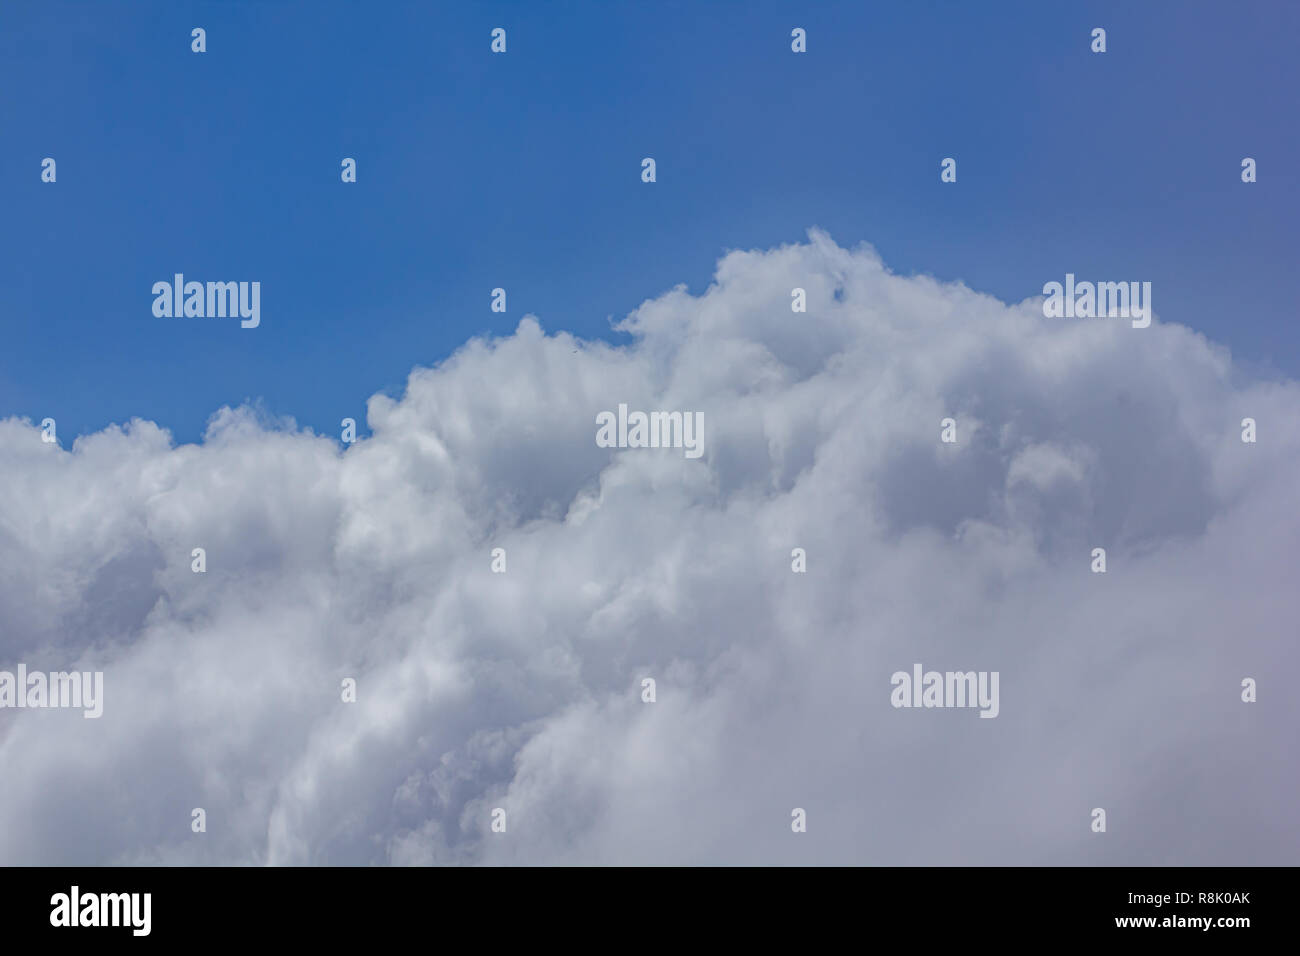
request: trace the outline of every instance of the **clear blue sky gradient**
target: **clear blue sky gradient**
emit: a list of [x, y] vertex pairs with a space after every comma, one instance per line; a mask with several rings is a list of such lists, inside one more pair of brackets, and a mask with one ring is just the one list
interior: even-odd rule
[[[1151, 280], [1156, 313], [1223, 342], [1256, 373], [1300, 377], [1296, 312], [1299, 4], [1290, 2], [994, 3], [687, 3], [35, 2], [6, 0], [0, 17], [0, 416], [56, 417], [64, 447], [77, 434], [143, 416], [194, 442], [217, 407], [250, 399], [330, 435], [376, 391], [399, 392], [412, 366], [436, 364], [474, 334], [508, 334], [528, 312], [547, 329], [618, 340], [608, 323], [681, 281], [698, 294], [722, 251], [799, 241], [816, 224], [843, 246], [869, 240], [895, 271], [932, 273], [1017, 302], [1071, 271], [1088, 280]], [[154, 318], [150, 287], [178, 272], [198, 281], [260, 280], [262, 327], [244, 331], [235, 320]], [[939, 182], [942, 157], [958, 159], [958, 183]], [[342, 157], [358, 159], [358, 183], [340, 183]], [[491, 288], [508, 289], [508, 313], [489, 311]], [[1090, 53], [1090, 30], [1106, 27], [1109, 52]], [[1242, 157], [1258, 160], [1259, 183], [1240, 182]], [[792, 27], [808, 30], [808, 54], [790, 52]], [[491, 55], [489, 32], [508, 30], [508, 53]], [[657, 159], [658, 183], [639, 181], [643, 156]], [[208, 53], [190, 52], [192, 27], [207, 29]], [[40, 160], [57, 159], [58, 183], [40, 182]]]

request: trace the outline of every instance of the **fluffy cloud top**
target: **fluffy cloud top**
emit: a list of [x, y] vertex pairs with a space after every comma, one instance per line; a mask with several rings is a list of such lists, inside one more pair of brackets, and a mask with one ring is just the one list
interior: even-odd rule
[[[217, 412], [201, 445], [174, 446], [167, 432], [141, 419], [55, 447], [28, 421], [0, 421], [0, 669], [103, 670], [104, 716], [89, 721], [73, 710], [0, 710], [0, 863], [524, 863], [1235, 864], [1300, 862], [1295, 790], [1297, 564], [1300, 557], [1300, 387], [1245, 379], [1225, 351], [1176, 323], [1043, 318], [1039, 298], [1011, 306], [957, 284], [891, 274], [870, 247], [846, 250], [815, 230], [805, 244], [725, 255], [711, 287], [697, 298], [680, 287], [641, 305], [619, 326], [632, 337], [624, 347], [546, 335], [530, 316], [508, 338], [471, 342], [435, 369], [415, 369], [401, 399], [370, 398], [371, 437], [349, 447], [243, 408]], [[890, 676], [918, 661], [928, 669], [1000, 671], [1000, 716], [983, 721], [974, 710], [892, 708]], [[631, 409], [703, 411], [705, 456], [595, 445], [597, 412]], [[1259, 681], [1259, 703], [1240, 701], [1241, 678]], [[1108, 833], [1090, 832], [1092, 807], [1107, 809]], [[1107, 548], [1107, 574], [1090, 572], [1092, 548]], [[944, 417], [957, 419], [957, 444], [939, 441]], [[490, 832], [492, 808], [507, 809], [507, 833]], [[792, 288], [807, 289], [808, 312], [791, 313]], [[791, 573], [791, 549], [806, 549], [807, 574]], [[193, 807], [207, 810], [207, 833], [190, 832]], [[791, 833], [792, 808], [807, 810], [807, 833]], [[1240, 440], [1244, 417], [1258, 421], [1258, 443]], [[343, 678], [357, 679], [357, 703], [340, 701]], [[491, 549], [506, 549], [507, 573], [491, 572]], [[657, 680], [657, 702], [641, 702], [643, 677]], [[206, 549], [207, 573], [191, 572], [193, 548]]]

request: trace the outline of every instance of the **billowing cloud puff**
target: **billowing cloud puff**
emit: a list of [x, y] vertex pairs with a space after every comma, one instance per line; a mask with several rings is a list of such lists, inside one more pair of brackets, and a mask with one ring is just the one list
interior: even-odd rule
[[[1038, 297], [1011, 306], [957, 284], [891, 274], [869, 247], [846, 250], [815, 230], [805, 244], [725, 255], [702, 296], [678, 288], [640, 306], [621, 323], [627, 346], [547, 336], [530, 316], [508, 338], [471, 342], [435, 369], [415, 369], [401, 399], [370, 398], [370, 436], [350, 447], [244, 408], [216, 413], [201, 444], [180, 446], [145, 419], [78, 438], [69, 451], [43, 441], [32, 422], [0, 421], [0, 669], [103, 671], [103, 717], [72, 710], [0, 709], [0, 861], [7, 863], [527, 863], [1232, 864], [1300, 862], [1300, 825], [1294, 817], [1300, 482], [1300, 387], [1244, 378], [1225, 350], [1171, 321], [1136, 330], [1123, 319], [1045, 319]], [[705, 456], [692, 460], [679, 449], [598, 447], [595, 417], [618, 408], [703, 413]], [[924, 669], [999, 672], [999, 710], [892, 707], [892, 674]], [[1257, 421], [1258, 442], [1241, 441], [1241, 419]], [[792, 289], [806, 289], [807, 313], [791, 312]], [[1258, 702], [1241, 701], [1245, 677], [1258, 681]], [[807, 833], [792, 833], [792, 809], [806, 810]], [[955, 419], [956, 443], [940, 441], [942, 419]], [[1106, 809], [1107, 832], [1092, 832], [1092, 809]], [[206, 549], [206, 573], [191, 571], [193, 548]], [[194, 807], [206, 810], [207, 832], [191, 832]], [[1106, 573], [1091, 571], [1096, 547], [1106, 548]], [[491, 831], [493, 809], [506, 810], [506, 832]], [[341, 700], [344, 679], [356, 679], [356, 703]], [[655, 679], [656, 701], [642, 701], [642, 679]], [[806, 574], [792, 571], [794, 548], [806, 552]]]

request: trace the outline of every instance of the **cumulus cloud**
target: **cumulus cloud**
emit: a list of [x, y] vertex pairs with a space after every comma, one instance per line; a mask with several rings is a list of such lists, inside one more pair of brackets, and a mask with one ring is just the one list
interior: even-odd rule
[[[869, 246], [846, 250], [816, 230], [801, 244], [725, 255], [703, 295], [679, 287], [639, 306], [619, 325], [629, 344], [578, 341], [526, 317], [509, 337], [471, 341], [437, 368], [413, 370], [404, 395], [369, 399], [370, 437], [350, 447], [247, 408], [218, 411], [200, 445], [180, 445], [142, 418], [55, 447], [27, 420], [0, 423], [0, 669], [103, 670], [104, 716], [94, 721], [68, 710], [0, 710], [0, 861], [7, 863], [381, 864], [502, 863], [1243, 864], [1300, 862], [1295, 790], [1297, 564], [1300, 557], [1300, 387], [1245, 377], [1225, 350], [1174, 322], [1044, 319], [1039, 298], [1009, 305], [960, 285], [892, 274]], [[1000, 714], [890, 706], [890, 675], [918, 661], [928, 669], [1000, 672]], [[596, 414], [622, 403], [633, 409], [703, 411], [705, 455], [596, 446]], [[1241, 678], [1259, 681], [1259, 702], [1240, 701]], [[1091, 833], [1091, 808], [1106, 808], [1108, 833]], [[1092, 548], [1107, 548], [1107, 573], [1090, 572]], [[191, 808], [207, 810], [207, 833], [190, 832]], [[1258, 443], [1240, 441], [1242, 418], [1258, 421]], [[808, 312], [791, 313], [792, 288], [807, 290]], [[791, 833], [792, 808], [807, 810], [807, 833]], [[957, 443], [939, 441], [943, 418], [957, 420]], [[357, 679], [357, 703], [341, 702], [340, 682]], [[507, 573], [492, 573], [491, 549], [506, 549]], [[791, 549], [807, 551], [807, 573], [791, 572]], [[495, 807], [507, 810], [507, 833], [490, 832]], [[195, 547], [206, 549], [207, 573], [190, 571]], [[641, 702], [644, 677], [656, 679], [657, 701]]]

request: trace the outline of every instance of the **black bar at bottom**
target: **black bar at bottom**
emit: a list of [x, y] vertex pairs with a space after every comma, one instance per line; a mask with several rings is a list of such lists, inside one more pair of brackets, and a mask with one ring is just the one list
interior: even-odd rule
[[805, 944], [818, 939], [890, 940], [900, 932], [926, 945], [939, 940], [977, 941], [1129, 937], [1138, 944], [1199, 939], [1230, 945], [1260, 931], [1286, 936], [1293, 868], [724, 868], [408, 869], [380, 868], [59, 868], [0, 868], [0, 913], [6, 941], [103, 943], [220, 943], [367, 944], [425, 936], [429, 945], [482, 946], [591, 942], [606, 946], [666, 946], [716, 939], [732, 946], [751, 939], [770, 946], [784, 938]]

